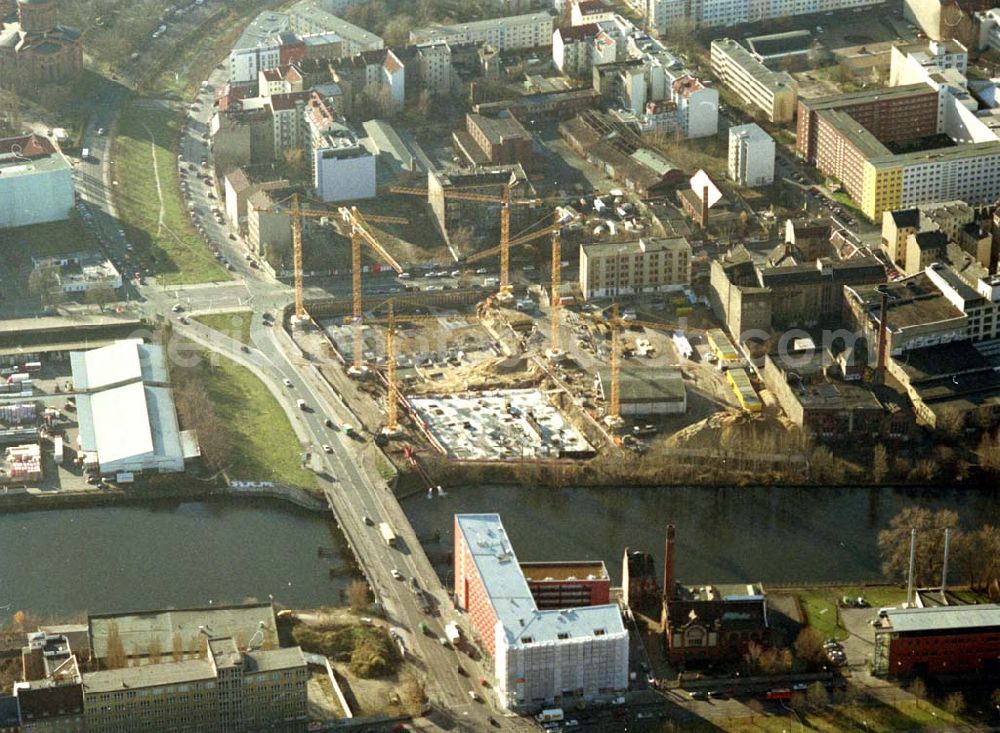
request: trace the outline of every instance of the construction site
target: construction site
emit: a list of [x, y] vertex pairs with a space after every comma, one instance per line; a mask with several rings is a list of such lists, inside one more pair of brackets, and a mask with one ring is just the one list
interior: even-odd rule
[[[293, 336], [305, 352], [324, 355], [324, 373], [343, 394], [353, 392], [375, 408], [370, 416], [358, 415], [359, 424], [404, 470], [434, 465], [431, 484], [479, 467], [533, 466], [588, 472], [600, 465], [616, 470], [641, 464], [659, 480], [679, 464], [703, 466], [717, 456], [724, 465], [720, 436], [779, 429], [770, 444], [775, 463], [781, 463], [783, 425], [760, 397], [743, 364], [734, 363], [735, 348], [719, 332], [707, 304], [685, 277], [685, 286], [617, 303], [603, 297], [599, 306], [583, 297], [578, 221], [589, 236], [593, 217], [581, 216], [576, 209], [612, 210], [637, 218], [621, 197], [599, 202], [580, 199], [576, 208], [535, 199], [517, 199], [507, 184], [495, 194], [457, 188], [444, 196], [496, 207], [501, 243], [459, 258], [449, 267], [396, 261], [396, 247], [380, 228], [406, 221], [394, 216], [339, 209], [341, 233], [351, 246], [352, 297], [305, 301], [301, 281], [297, 279], [295, 312], [289, 314]], [[394, 270], [400, 287], [379, 294], [366, 289], [364, 279], [377, 268]], [[512, 251], [524, 252], [526, 244], [547, 255], [548, 273], [533, 266], [511, 267]], [[534, 224], [511, 233], [511, 212], [520, 205], [534, 205]], [[739, 461], [738, 440], [728, 442], [729, 468]], [[306, 211], [293, 202], [293, 216], [330, 216], [330, 212]], [[756, 451], [752, 459], [755, 472], [768, 462], [768, 452]], [[398, 188], [394, 195], [427, 194], [424, 189]]]

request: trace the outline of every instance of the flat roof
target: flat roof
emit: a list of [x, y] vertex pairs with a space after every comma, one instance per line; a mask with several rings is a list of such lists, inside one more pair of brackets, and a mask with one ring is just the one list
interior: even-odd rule
[[343, 38], [373, 50], [384, 48], [383, 38], [359, 26], [353, 24], [322, 8], [319, 0], [301, 0], [287, 9], [294, 28], [297, 19], [321, 26], [323, 33], [333, 33]]
[[555, 17], [545, 11], [530, 13], [483, 20], [445, 25], [433, 25], [411, 29], [410, 34], [411, 41], [416, 38], [438, 39], [448, 35], [459, 35], [471, 31], [482, 31], [514, 25], [534, 23], [546, 20], [553, 24]]
[[604, 561], [546, 561], [544, 562], [524, 562], [520, 563], [521, 570], [527, 580], [539, 582], [545, 581], [584, 580], [610, 580]]
[[566, 643], [603, 636], [627, 636], [619, 608], [614, 604], [555, 610], [539, 610], [531, 593], [499, 515], [500, 514], [459, 514], [455, 517], [458, 528], [471, 554], [478, 573], [498, 619], [503, 628], [509, 647], [519, 647], [534, 644]]
[[[680, 368], [675, 367], [639, 368], [624, 368], [620, 369], [619, 388], [619, 396], [622, 403], [660, 402], [683, 402], [686, 398], [686, 389]], [[610, 385], [610, 368], [600, 368], [598, 373], [602, 388], [606, 392], [604, 385]]]
[[606, 242], [585, 244], [581, 245], [582, 252], [589, 256], [630, 255], [655, 252], [684, 250], [690, 253], [691, 247], [688, 241], [683, 237], [673, 237], [669, 238], [643, 238], [635, 241], [625, 242]]
[[[886, 609], [885, 613], [888, 620], [889, 631], [903, 633], [933, 631], [957, 631], [967, 629], [989, 628], [1000, 626], [1000, 604], [981, 604], [979, 605], [941, 606], [922, 608], [894, 608]], [[880, 630], [887, 630], [885, 625]]]
[[799, 102], [806, 110], [815, 111], [827, 109], [839, 109], [857, 105], [880, 101], [924, 95], [932, 95], [937, 96], [937, 92], [923, 82], [901, 86], [871, 89], [808, 99], [800, 97]]
[[938, 323], [943, 321], [964, 319], [965, 315], [961, 310], [951, 303], [931, 280], [924, 271], [907, 277], [880, 285], [867, 285], [851, 287], [851, 291], [864, 303], [873, 319], [877, 321], [880, 313], [881, 293], [883, 289], [889, 293], [887, 307], [887, 324], [890, 331], [897, 332], [902, 329], [930, 323]]
[[276, 625], [273, 608], [269, 603], [257, 604], [177, 609], [165, 609], [89, 615], [88, 620], [92, 656], [101, 659], [107, 656], [107, 637], [111, 624], [116, 624], [126, 651], [135, 650], [141, 653], [154, 638], [159, 640], [161, 648], [166, 651], [172, 648], [174, 634], [179, 634], [186, 644], [199, 633], [202, 627], [213, 637], [230, 636], [236, 638], [242, 635], [251, 640], [264, 622], [264, 629], [276, 634]]
[[119, 692], [125, 689], [137, 689], [202, 681], [215, 680], [216, 674], [212, 662], [206, 659], [197, 659], [178, 662], [170, 661], [133, 667], [129, 667], [85, 673], [82, 677], [84, 694], [92, 694], [112, 692]]
[[734, 39], [725, 38], [713, 40], [711, 44], [712, 48], [718, 46], [720, 50], [726, 53], [739, 67], [756, 81], [770, 89], [772, 92], [784, 89], [797, 90], [798, 85], [794, 78], [787, 72], [775, 72], [768, 68], [749, 51]]
[[498, 144], [508, 138], [513, 139], [532, 139], [530, 135], [517, 119], [511, 116], [503, 117], [490, 117], [474, 113], [467, 113], [467, 118], [474, 126], [478, 127], [491, 143]]
[[248, 673], [263, 673], [287, 669], [292, 669], [306, 666], [306, 660], [300, 647], [281, 648], [266, 650], [254, 650], [243, 653], [244, 670]]

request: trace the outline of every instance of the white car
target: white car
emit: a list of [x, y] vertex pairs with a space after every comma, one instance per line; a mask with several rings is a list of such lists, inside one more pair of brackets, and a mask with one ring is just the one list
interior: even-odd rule
[[323, 451], [328, 454], [332, 453], [332, 447], [328, 444], [323, 444], [322, 447]]
[[292, 387], [293, 385], [290, 379], [286, 378], [282, 380], [285, 387]]
[[400, 581], [404, 579], [404, 577], [402, 573], [398, 570], [394, 568], [391, 572], [393, 578]]

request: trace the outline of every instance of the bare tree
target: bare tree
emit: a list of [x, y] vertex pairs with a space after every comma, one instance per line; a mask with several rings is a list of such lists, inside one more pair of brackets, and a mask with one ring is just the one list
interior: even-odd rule
[[823, 638], [819, 631], [809, 625], [800, 631], [795, 640], [794, 646], [797, 657], [808, 666], [812, 667], [820, 665], [825, 661], [826, 657], [823, 647]]
[[908, 690], [915, 699], [918, 708], [920, 706], [921, 702], [925, 700], [927, 696], [927, 689], [926, 685], [922, 679], [916, 677], [910, 685]]
[[905, 507], [891, 520], [889, 528], [880, 532], [878, 536], [878, 544], [882, 561], [882, 571], [888, 577], [901, 581], [907, 578], [911, 529], [917, 529], [917, 544], [914, 579], [918, 585], [928, 585], [940, 580], [944, 533], [945, 528], [953, 528], [953, 541], [959, 541], [958, 520], [957, 513], [951, 510], [942, 510], [934, 512], [924, 507]]
[[370, 599], [368, 586], [363, 580], [355, 579], [348, 586], [346, 590], [347, 599], [351, 610], [357, 613], [361, 613], [368, 609], [370, 603]]
[[148, 645], [147, 654], [148, 659], [151, 664], [159, 664], [162, 659], [162, 644], [158, 636], [154, 636]]
[[106, 283], [94, 287], [87, 290], [84, 295], [84, 303], [91, 305], [97, 305], [103, 313], [106, 305], [117, 300], [116, 290]]
[[34, 269], [28, 277], [28, 288], [29, 292], [40, 297], [43, 303], [48, 306], [55, 306], [65, 301], [65, 294], [62, 289], [58, 267], [52, 266], [42, 266]]
[[886, 447], [880, 443], [875, 446], [873, 453], [872, 470], [872, 477], [875, 483], [881, 483], [888, 477], [889, 469], [888, 453]]
[[809, 687], [806, 693], [807, 700], [811, 708], [815, 710], [819, 710], [827, 706], [830, 701], [828, 691], [822, 682], [817, 681]]
[[116, 622], [110, 622], [108, 629], [104, 665], [108, 669], [117, 669], [126, 667], [128, 662], [119, 628]]
[[184, 657], [184, 645], [183, 640], [179, 632], [176, 631], [172, 639], [172, 660], [175, 662], [183, 661]]
[[964, 696], [961, 692], [955, 692], [950, 694], [944, 699], [943, 704], [944, 710], [954, 717], [962, 716], [966, 709], [966, 702]]

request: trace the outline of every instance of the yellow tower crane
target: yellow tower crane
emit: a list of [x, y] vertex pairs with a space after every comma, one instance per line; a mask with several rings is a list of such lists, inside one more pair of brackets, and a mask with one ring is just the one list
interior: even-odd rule
[[351, 234], [352, 270], [352, 300], [353, 338], [353, 365], [355, 370], [360, 371], [363, 365], [362, 312], [362, 285], [361, 281], [362, 269], [361, 257], [362, 251], [362, 242], [366, 244], [399, 274], [403, 271], [402, 266], [391, 256], [371, 233], [367, 226], [369, 222], [407, 224], [407, 219], [399, 217], [368, 215], [364, 216], [354, 207], [340, 207], [339, 212], [344, 222], [350, 225]]
[[[254, 210], [261, 212], [276, 212], [285, 211], [290, 215], [292, 231], [295, 316], [299, 319], [304, 319], [307, 315], [304, 303], [302, 240], [302, 219], [332, 217], [338, 212], [327, 210], [318, 210], [303, 208], [300, 203], [299, 193], [292, 193], [290, 206], [258, 207]], [[406, 218], [382, 216], [370, 216], [364, 217], [354, 208], [341, 207], [339, 212], [352, 226], [352, 273], [354, 281], [355, 317], [360, 313], [360, 239], [355, 239], [355, 230], [361, 228], [366, 241], [398, 272], [402, 271], [401, 267], [378, 243], [363, 227], [366, 221], [403, 224], [408, 222]]]
[[549, 357], [553, 359], [560, 358], [562, 354], [560, 333], [561, 317], [560, 271], [561, 265], [561, 233], [558, 227], [552, 233], [551, 262], [550, 329], [550, 344]]
[[[633, 326], [640, 326], [654, 330], [665, 331], [674, 331], [676, 327], [667, 323], [660, 323], [631, 319], [626, 320], [619, 316], [619, 304], [615, 303], [611, 305], [611, 316], [607, 323], [611, 331], [610, 378], [607, 413], [608, 422], [615, 423], [620, 422], [620, 361], [622, 357], [621, 334], [621, 328], [626, 325]], [[684, 328], [689, 332], [704, 333], [701, 329]]]
[[396, 372], [397, 364], [395, 352], [396, 326], [397, 322], [437, 321], [439, 316], [429, 315], [412, 315], [396, 316], [393, 301], [389, 300], [387, 304], [388, 310], [386, 321], [387, 325], [386, 334], [386, 370], [387, 392], [387, 416], [385, 429], [387, 433], [394, 433], [398, 428], [398, 415], [399, 391], [396, 379]]
[[[534, 206], [542, 204], [542, 200], [537, 198], [519, 199], [511, 199], [511, 183], [506, 183], [503, 187], [499, 196], [484, 194], [466, 190], [445, 190], [443, 194], [445, 198], [500, 204], [500, 243], [499, 247], [500, 261], [499, 291], [502, 297], [510, 293], [511, 287], [509, 281], [510, 213], [511, 206], [520, 206], [525, 205]], [[428, 196], [428, 189], [398, 186], [390, 186], [389, 191], [393, 193]]]

